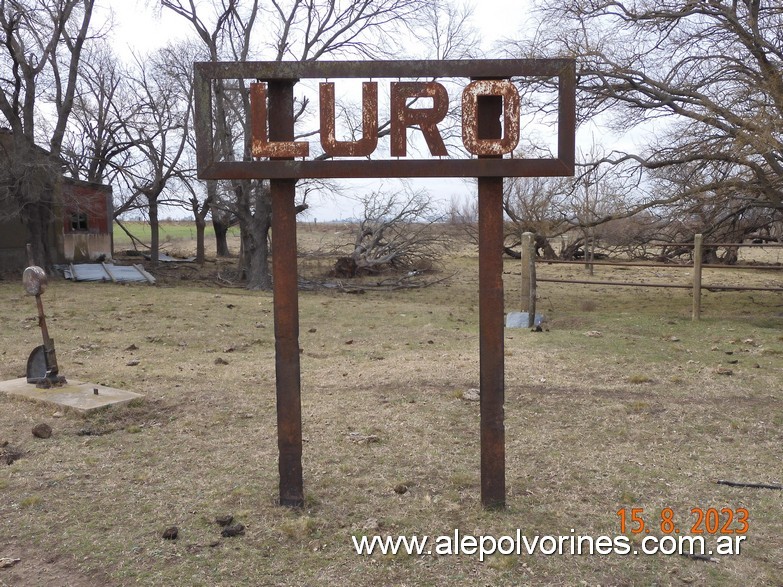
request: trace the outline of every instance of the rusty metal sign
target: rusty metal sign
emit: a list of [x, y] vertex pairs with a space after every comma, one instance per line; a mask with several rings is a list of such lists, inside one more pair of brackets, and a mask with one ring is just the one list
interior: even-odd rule
[[[270, 179], [274, 228], [273, 233], [273, 267], [280, 504], [290, 506], [303, 506], [302, 439], [295, 196], [296, 179], [307, 178], [467, 177], [478, 177], [479, 223], [479, 246], [481, 503], [486, 507], [502, 507], [505, 503], [505, 486], [503, 245], [503, 177], [573, 175], [575, 154], [575, 61], [564, 59], [530, 60], [194, 63], [195, 102], [198, 176], [203, 179]], [[530, 159], [510, 157], [520, 140], [520, 96], [512, 78], [558, 78], [557, 157]], [[223, 161], [216, 159], [212, 115], [212, 81], [216, 79], [253, 79], [250, 88], [252, 161]], [[327, 158], [310, 158], [310, 143], [294, 138], [294, 85], [302, 78], [327, 80], [319, 84], [320, 145]], [[335, 125], [335, 84], [328, 79], [365, 78], [362, 84], [362, 136], [353, 140], [337, 140]], [[461, 95], [462, 143], [470, 158], [450, 156], [437, 125], [447, 116], [449, 101], [447, 89], [437, 78], [468, 78]], [[390, 78], [390, 152], [395, 159], [371, 159], [378, 145], [378, 81]], [[408, 158], [407, 131], [413, 125], [422, 131], [431, 159]], [[419, 100], [432, 105], [413, 109], [410, 102]]]

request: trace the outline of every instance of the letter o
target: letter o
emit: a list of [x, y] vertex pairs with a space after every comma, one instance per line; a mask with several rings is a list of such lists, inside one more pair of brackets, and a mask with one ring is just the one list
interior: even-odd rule
[[[546, 555], [550, 555], [554, 554], [557, 550], [557, 541], [554, 536], [546, 535], [541, 538], [539, 545], [539, 550], [542, 554]], [[551, 547], [547, 547], [543, 544], [546, 542], [551, 542]]]
[[[505, 535], [499, 538], [497, 542], [497, 550], [500, 554], [505, 556], [514, 553], [516, 546], [514, 539], [510, 536]], [[505, 542], [507, 545], [504, 549], [504, 544]]]
[[669, 555], [674, 554], [677, 550], [677, 542], [674, 537], [669, 535], [665, 535], [659, 540], [658, 545], [658, 551], [665, 555]]
[[[512, 152], [518, 146], [520, 131], [520, 99], [516, 87], [508, 80], [478, 80], [472, 82], [465, 87], [462, 94], [462, 125], [463, 143], [466, 149], [474, 155], [497, 156]], [[503, 122], [504, 136], [500, 138], [479, 138], [478, 125], [478, 102], [480, 96], [502, 96], [503, 110]]]

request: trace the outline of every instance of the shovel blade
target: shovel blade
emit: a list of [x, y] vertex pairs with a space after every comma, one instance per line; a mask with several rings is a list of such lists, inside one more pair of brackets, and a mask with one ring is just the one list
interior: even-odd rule
[[33, 349], [29, 356], [27, 363], [26, 377], [28, 383], [38, 383], [46, 379], [48, 370], [46, 350], [43, 344]]

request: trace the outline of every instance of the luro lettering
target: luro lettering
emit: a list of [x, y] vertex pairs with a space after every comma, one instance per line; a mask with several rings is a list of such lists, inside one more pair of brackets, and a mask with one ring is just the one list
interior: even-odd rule
[[[478, 80], [467, 84], [462, 93], [462, 140], [467, 151], [475, 155], [498, 156], [512, 152], [519, 142], [520, 126], [520, 97], [514, 84], [507, 80]], [[446, 117], [449, 102], [446, 88], [438, 82], [391, 82], [390, 152], [393, 157], [405, 157], [407, 153], [407, 127], [419, 126], [432, 156], [448, 156], [447, 150], [437, 125]], [[362, 138], [351, 141], [336, 140], [335, 87], [332, 82], [322, 82], [319, 89], [320, 131], [320, 143], [325, 154], [331, 157], [367, 157], [375, 151], [378, 141], [378, 82], [362, 82]], [[267, 129], [267, 83], [251, 83], [251, 107], [252, 153], [254, 157], [285, 158], [308, 157], [310, 150], [309, 141], [282, 141], [270, 140]], [[494, 96], [502, 98], [503, 136], [496, 138], [479, 137], [478, 112], [479, 97]], [[432, 106], [428, 108], [411, 108], [411, 99], [431, 98]]]

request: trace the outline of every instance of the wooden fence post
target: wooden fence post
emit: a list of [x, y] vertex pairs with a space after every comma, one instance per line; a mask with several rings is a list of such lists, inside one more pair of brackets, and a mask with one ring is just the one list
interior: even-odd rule
[[692, 321], [696, 321], [700, 320], [701, 308], [702, 263], [703, 251], [703, 234], [695, 234], [694, 239], [693, 264], [693, 298]]
[[531, 232], [526, 232], [522, 234], [521, 251], [521, 310], [528, 312], [528, 328], [532, 328], [534, 324], [536, 308], [536, 284], [535, 251], [535, 235]]
[[584, 252], [585, 266], [590, 276], [594, 276], [594, 269], [595, 241], [594, 230], [585, 233], [585, 241]]

